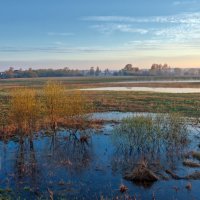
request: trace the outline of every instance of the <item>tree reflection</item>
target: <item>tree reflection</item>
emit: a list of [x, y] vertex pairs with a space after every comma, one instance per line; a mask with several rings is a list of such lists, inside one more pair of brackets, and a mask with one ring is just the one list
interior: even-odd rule
[[[40, 185], [41, 178], [40, 175], [40, 171], [36, 157], [36, 153], [33, 139], [29, 139], [31, 138], [24, 140], [23, 142], [19, 142], [18, 147], [18, 149], [16, 155], [15, 168], [14, 166], [15, 172], [16, 185], [18, 185], [19, 190], [24, 184], [28, 184], [31, 190], [35, 191], [38, 190], [38, 185]], [[28, 179], [28, 183], [26, 183], [27, 181]]]
[[79, 131], [78, 130], [71, 132], [67, 132], [59, 134], [57, 133], [56, 135], [52, 136], [50, 148], [50, 152], [52, 153], [53, 158], [51, 158], [54, 164], [58, 165], [61, 167], [65, 167], [69, 170], [76, 171], [81, 171], [89, 167], [89, 165], [92, 159], [92, 146], [91, 139], [88, 133], [82, 133], [85, 131]]

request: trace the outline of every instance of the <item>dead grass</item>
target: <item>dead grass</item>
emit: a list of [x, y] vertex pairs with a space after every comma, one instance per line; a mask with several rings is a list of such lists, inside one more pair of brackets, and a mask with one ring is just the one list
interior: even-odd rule
[[148, 162], [144, 160], [141, 160], [133, 170], [132, 172], [128, 173], [124, 176], [125, 179], [133, 181], [137, 183], [141, 183], [142, 184], [146, 182], [148, 183], [150, 182], [154, 182], [158, 180], [159, 180], [159, 178], [148, 166]]
[[200, 160], [200, 152], [192, 152], [193, 159], [194, 158]]
[[190, 160], [184, 160], [183, 163], [184, 166], [191, 167], [193, 168], [200, 167], [200, 164]]

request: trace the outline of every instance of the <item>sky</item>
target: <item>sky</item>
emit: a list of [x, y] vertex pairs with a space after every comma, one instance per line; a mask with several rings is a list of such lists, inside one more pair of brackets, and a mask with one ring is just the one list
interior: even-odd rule
[[4, 70], [9, 67], [22, 68], [59, 68], [66, 67], [84, 69], [94, 66], [98, 66], [102, 68], [118, 69], [123, 68], [125, 64], [130, 63], [137, 67], [144, 68], [149, 68], [152, 63], [167, 63], [173, 67], [200, 67], [200, 0], [129, 0], [42, 0], [0, 0], [0, 70]]

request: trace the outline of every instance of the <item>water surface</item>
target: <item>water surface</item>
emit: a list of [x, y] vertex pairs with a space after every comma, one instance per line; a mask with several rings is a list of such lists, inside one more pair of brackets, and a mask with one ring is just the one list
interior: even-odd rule
[[167, 93], [200, 93], [200, 88], [172, 88], [156, 87], [102, 87], [100, 88], [88, 88], [82, 89], [80, 90], [87, 91], [128, 91], [145, 92], [150, 92]]

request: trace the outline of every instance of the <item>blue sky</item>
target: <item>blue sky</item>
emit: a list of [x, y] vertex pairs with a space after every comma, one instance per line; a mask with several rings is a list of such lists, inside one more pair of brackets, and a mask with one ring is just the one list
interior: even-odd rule
[[103, 0], [99, 1], [91, 0], [76, 0], [72, 1], [66, 0], [0, 0], [0, 69], [7, 69], [9, 66], [26, 68], [31, 67], [37, 68], [54, 67], [71, 67], [83, 69], [92, 66], [98, 66], [105, 68], [119, 69], [127, 63], [131, 63], [135, 66], [147, 68], [153, 63], [167, 63], [174, 67], [200, 67], [200, 0], [168, 0], [164, 1], [160, 0]]

